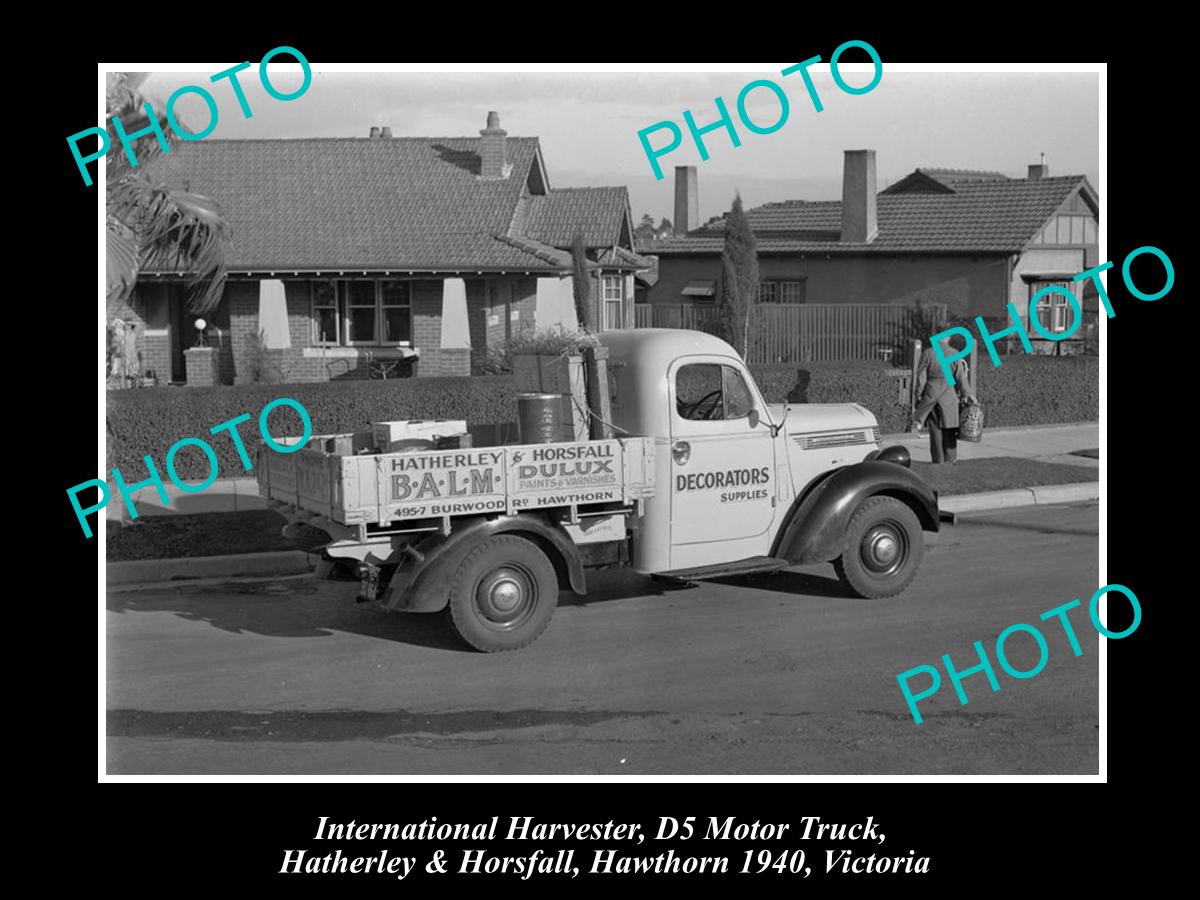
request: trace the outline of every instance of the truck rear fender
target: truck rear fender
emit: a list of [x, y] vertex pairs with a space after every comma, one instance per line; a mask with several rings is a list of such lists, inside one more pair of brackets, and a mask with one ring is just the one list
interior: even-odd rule
[[902, 465], [884, 460], [869, 460], [837, 469], [814, 481], [793, 503], [786, 523], [777, 536], [771, 556], [787, 559], [795, 565], [834, 560], [840, 553], [845, 532], [851, 517], [862, 501], [872, 496], [891, 496], [911, 507], [926, 531], [939, 531], [940, 523], [936, 493], [918, 476]]
[[455, 520], [453, 531], [448, 537], [430, 537], [415, 546], [422, 559], [411, 556], [399, 566], [382, 601], [388, 609], [415, 612], [437, 612], [447, 606], [451, 581], [463, 559], [481, 540], [499, 534], [513, 534], [534, 542], [547, 556], [555, 568], [560, 588], [583, 595], [586, 591], [586, 577], [578, 548], [564, 530], [546, 517], [535, 512], [489, 519], [479, 518]]

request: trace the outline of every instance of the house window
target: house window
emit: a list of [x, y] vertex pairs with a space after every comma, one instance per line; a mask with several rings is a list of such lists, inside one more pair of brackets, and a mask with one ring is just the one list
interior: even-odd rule
[[376, 281], [341, 281], [338, 286], [346, 312], [347, 330], [347, 343], [351, 345], [379, 343], [376, 336], [378, 312]]
[[381, 315], [381, 343], [389, 345], [407, 344], [411, 342], [411, 283], [403, 281], [383, 281], [380, 285]]
[[314, 326], [314, 346], [391, 346], [406, 345], [411, 342], [412, 321], [411, 314], [411, 285], [408, 281], [363, 279], [332, 282], [314, 282], [312, 286], [312, 315]]
[[623, 313], [624, 309], [624, 278], [620, 275], [604, 275], [602, 280], [604, 320], [603, 326], [605, 330], [616, 330], [624, 327]]
[[338, 310], [338, 304], [333, 282], [314, 282], [312, 286], [313, 319], [315, 329], [314, 344], [318, 346], [338, 346], [341, 342], [340, 316]]
[[[1061, 293], [1055, 292], [1039, 298], [1036, 308], [1036, 314], [1043, 329], [1048, 333], [1057, 334], [1067, 331], [1073, 323], [1073, 312], [1070, 300]], [[1058, 286], [1073, 292], [1074, 288], [1072, 283], [1061, 281], [1037, 281], [1030, 284], [1030, 297], [1049, 286]]]
[[699, 280], [688, 282], [681, 293], [685, 304], [691, 303], [712, 305], [715, 301], [716, 291], [716, 280]]
[[762, 281], [760, 285], [760, 293], [759, 300], [763, 303], [772, 303], [799, 304], [805, 302], [805, 281]]

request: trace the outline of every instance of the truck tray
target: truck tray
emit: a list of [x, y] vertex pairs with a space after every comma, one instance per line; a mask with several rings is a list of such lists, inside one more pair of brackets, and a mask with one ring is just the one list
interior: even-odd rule
[[654, 495], [654, 439], [637, 437], [595, 441], [345, 455], [338, 455], [322, 450], [329, 442], [316, 435], [301, 450], [284, 454], [263, 449], [256, 465], [260, 495], [269, 500], [281, 501], [345, 525], [388, 524], [410, 520], [489, 513], [512, 513], [539, 508], [634, 502]]

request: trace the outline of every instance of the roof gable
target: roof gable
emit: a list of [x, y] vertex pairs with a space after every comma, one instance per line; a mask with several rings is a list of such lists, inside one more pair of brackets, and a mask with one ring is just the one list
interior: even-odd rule
[[572, 245], [576, 232], [582, 232], [585, 245], [590, 248], [618, 245], [632, 246], [628, 193], [626, 187], [586, 187], [580, 188], [553, 189], [544, 196], [529, 198], [529, 208], [524, 232], [532, 238], [557, 247], [568, 247]]

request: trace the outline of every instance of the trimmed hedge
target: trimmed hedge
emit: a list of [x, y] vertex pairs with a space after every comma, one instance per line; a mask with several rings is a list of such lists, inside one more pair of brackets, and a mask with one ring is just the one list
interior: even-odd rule
[[907, 424], [907, 410], [898, 400], [899, 380], [889, 375], [891, 367], [880, 361], [845, 361], [816, 363], [751, 365], [750, 369], [767, 402], [814, 403], [857, 403], [867, 408], [876, 416], [884, 432], [903, 431]]
[[[199, 437], [208, 441], [218, 456], [219, 478], [248, 477], [229, 434], [210, 435], [208, 429], [248, 412], [252, 418], [237, 427], [252, 461], [262, 441], [258, 426], [258, 415], [271, 401], [287, 396], [301, 403], [312, 417], [314, 434], [340, 433], [370, 429], [370, 422], [405, 419], [462, 419], [473, 425], [494, 425], [516, 421], [516, 405], [510, 376], [425, 378], [274, 385], [248, 385], [207, 388], [168, 388], [114, 391], [107, 394], [108, 468], [119, 467], [129, 484], [147, 477], [142, 455], [152, 456], [164, 481], [168, 479], [164, 461], [169, 447], [183, 437]], [[199, 480], [208, 476], [208, 461], [198, 447], [185, 447], [176, 455], [175, 464], [181, 478]], [[300, 435], [302, 427], [294, 411], [284, 407], [271, 411], [269, 423], [273, 435]]]
[[1099, 357], [1091, 356], [1052, 357], [1048, 356], [1017, 356], [1001, 357], [1002, 367], [995, 368], [985, 350], [977, 354], [976, 392], [986, 414], [986, 425], [990, 427], [1016, 426], [1095, 421], [1099, 419]]
[[[367, 430], [373, 421], [404, 419], [464, 419], [472, 426], [499, 426], [516, 420], [515, 390], [509, 375], [201, 388], [173, 388], [115, 391], [107, 394], [108, 468], [119, 467], [130, 484], [146, 477], [142, 455], [151, 455], [166, 481], [165, 459], [168, 448], [183, 436], [207, 439], [218, 455], [220, 478], [246, 475], [231, 439], [226, 434], [210, 435], [208, 429], [246, 412], [252, 416], [238, 428], [252, 459], [262, 441], [257, 425], [259, 412], [274, 399], [290, 397], [301, 403], [312, 417], [314, 433], [325, 434]], [[1099, 358], [1090, 357], [1009, 356], [995, 369], [985, 354], [978, 357], [977, 392], [985, 408], [987, 427], [998, 427], [1092, 421], [1099, 419]], [[851, 361], [820, 363], [751, 365], [751, 371], [767, 402], [860, 403], [877, 417], [884, 434], [906, 431], [909, 411], [898, 395], [899, 384], [882, 361]], [[207, 461], [199, 449], [190, 446], [177, 453], [176, 468], [182, 478], [200, 480], [208, 474]], [[272, 433], [283, 435], [300, 433], [294, 412], [283, 407], [271, 414]]]
[[[1099, 418], [1099, 357], [1086, 356], [1057, 357], [1043, 356], [1002, 356], [1002, 367], [994, 367], [986, 353], [977, 354], [976, 392], [985, 409], [987, 427], [1005, 427], [1095, 421]], [[908, 427], [909, 411], [900, 399], [898, 379], [889, 376], [890, 367], [882, 362], [848, 361], [820, 363], [757, 365], [749, 367], [768, 402], [859, 403], [875, 414], [884, 433], [904, 432]]]

